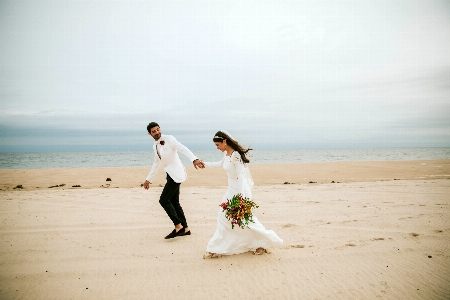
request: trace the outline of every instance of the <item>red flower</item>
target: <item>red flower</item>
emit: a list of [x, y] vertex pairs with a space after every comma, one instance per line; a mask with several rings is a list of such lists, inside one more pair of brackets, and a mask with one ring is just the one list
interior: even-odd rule
[[227, 201], [220, 204], [220, 208], [221, 207], [225, 213], [225, 217], [230, 221], [233, 229], [235, 224], [242, 228], [248, 227], [248, 223], [253, 222], [253, 215], [252, 211], [258, 207], [255, 202], [248, 198], [244, 197], [240, 194], [236, 194], [231, 199], [227, 199]]

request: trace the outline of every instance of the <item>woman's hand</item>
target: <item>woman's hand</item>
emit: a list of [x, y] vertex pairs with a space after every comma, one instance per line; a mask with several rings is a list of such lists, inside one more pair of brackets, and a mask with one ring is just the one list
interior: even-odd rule
[[201, 169], [205, 168], [205, 166], [203, 162], [204, 161], [202, 161], [198, 159], [197, 159], [193, 161], [193, 164], [196, 169], [201, 168]]

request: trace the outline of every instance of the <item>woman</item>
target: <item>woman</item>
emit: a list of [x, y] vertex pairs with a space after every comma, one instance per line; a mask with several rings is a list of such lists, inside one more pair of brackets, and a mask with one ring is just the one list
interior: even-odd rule
[[[214, 258], [223, 255], [229, 255], [242, 253], [250, 251], [254, 251], [253, 253], [259, 255], [265, 252], [268, 253], [267, 248], [284, 242], [271, 230], [266, 230], [262, 224], [258, 221], [257, 217], [253, 214], [253, 223], [248, 224], [249, 228], [242, 229], [237, 226], [233, 230], [229, 220], [226, 219], [225, 214], [221, 207], [218, 212], [217, 227], [215, 232], [207, 246], [207, 252], [202, 258]], [[218, 131], [214, 136], [213, 140], [217, 148], [225, 154], [220, 162], [204, 162], [205, 166], [210, 167], [222, 167], [227, 171], [228, 179], [228, 188], [222, 199], [222, 203], [239, 193], [246, 197], [252, 199], [252, 192], [253, 182], [247, 165], [249, 161], [245, 154], [251, 149], [245, 149], [225, 131]]]

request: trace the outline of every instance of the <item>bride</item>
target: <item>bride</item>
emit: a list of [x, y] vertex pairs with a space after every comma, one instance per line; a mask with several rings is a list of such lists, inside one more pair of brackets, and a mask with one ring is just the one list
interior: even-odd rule
[[[233, 229], [229, 220], [226, 219], [225, 214], [221, 207], [218, 212], [217, 225], [216, 231], [208, 243], [207, 247], [207, 251], [203, 258], [214, 258], [223, 255], [230, 255], [253, 251], [253, 253], [259, 255], [265, 252], [268, 253], [267, 248], [271, 246], [277, 245], [283, 242], [273, 230], [266, 230], [264, 226], [260, 223], [255, 215], [253, 215], [253, 222], [248, 224], [249, 228], [242, 229], [238, 226]], [[214, 136], [213, 140], [217, 148], [225, 154], [220, 162], [204, 162], [205, 166], [210, 167], [222, 167], [226, 170], [228, 178], [228, 188], [222, 199], [222, 203], [239, 193], [246, 197], [252, 199], [252, 193], [253, 181], [248, 166], [249, 161], [245, 154], [252, 149], [245, 149], [225, 131], [218, 131]]]

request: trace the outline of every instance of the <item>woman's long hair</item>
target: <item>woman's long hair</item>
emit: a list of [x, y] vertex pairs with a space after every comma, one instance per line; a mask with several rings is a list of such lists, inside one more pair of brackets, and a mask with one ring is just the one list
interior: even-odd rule
[[244, 148], [235, 140], [225, 131], [217, 131], [213, 139], [214, 142], [223, 142], [223, 140], [227, 140], [227, 145], [228, 145], [240, 154], [241, 158], [244, 163], [248, 163], [251, 161], [246, 157], [246, 153], [254, 149], [248, 148]]

